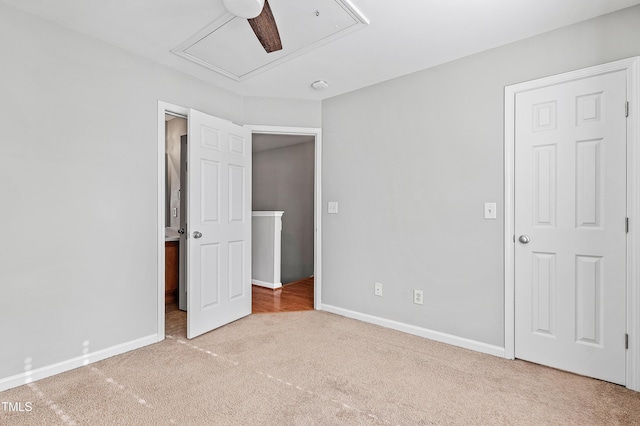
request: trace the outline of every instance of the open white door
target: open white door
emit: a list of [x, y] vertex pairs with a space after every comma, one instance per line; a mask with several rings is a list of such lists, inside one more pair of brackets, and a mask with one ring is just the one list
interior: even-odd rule
[[188, 305], [187, 314], [187, 337], [192, 338], [251, 314], [251, 134], [249, 130], [221, 119], [190, 109], [189, 113], [188, 174], [187, 272]]

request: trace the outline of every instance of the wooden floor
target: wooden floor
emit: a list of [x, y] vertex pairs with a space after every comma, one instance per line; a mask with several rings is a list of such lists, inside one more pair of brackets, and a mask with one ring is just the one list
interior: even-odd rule
[[314, 278], [310, 277], [305, 279], [288, 284], [285, 284], [282, 288], [274, 290], [267, 288], [254, 285], [252, 291], [252, 313], [262, 313], [285, 312], [310, 310], [314, 310]]
[[[264, 287], [252, 286], [252, 314], [314, 310], [314, 278], [310, 277], [299, 281], [284, 285], [281, 289], [273, 290]], [[165, 325], [166, 333], [175, 336], [186, 337], [186, 333], [187, 313], [178, 309], [177, 301], [172, 301], [165, 304]]]
[[177, 301], [165, 304], [165, 330], [166, 334], [178, 337], [186, 337], [187, 325], [187, 312], [179, 310]]

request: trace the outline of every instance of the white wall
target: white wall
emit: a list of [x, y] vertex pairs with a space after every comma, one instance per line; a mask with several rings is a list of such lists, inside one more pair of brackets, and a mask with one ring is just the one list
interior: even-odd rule
[[0, 126], [2, 133], [0, 148], [0, 199], [7, 203], [0, 209], [3, 243], [0, 247], [0, 385], [9, 377], [102, 350], [156, 334], [157, 317], [158, 165], [158, 100], [193, 108], [243, 124], [247, 115], [266, 124], [307, 126], [319, 122], [320, 104], [302, 106], [312, 116], [298, 122], [295, 101], [285, 103], [255, 100], [270, 110], [266, 118], [258, 111], [245, 112], [245, 101], [241, 97], [54, 24], [0, 4], [0, 50], [3, 54], [0, 69]]
[[321, 103], [317, 101], [286, 99], [265, 98], [251, 97], [244, 97], [245, 123], [260, 125], [270, 125], [319, 128], [321, 124]]
[[[323, 200], [340, 202], [340, 214], [323, 216], [323, 304], [400, 322], [496, 346], [504, 346], [503, 308], [503, 218], [500, 214], [497, 220], [483, 220], [483, 202], [497, 202], [499, 213], [503, 207], [503, 90], [507, 85], [640, 54], [640, 6], [578, 24], [324, 101], [322, 108], [323, 148]], [[412, 289], [424, 289], [424, 306], [412, 304]], [[384, 296], [376, 297], [373, 293], [374, 280], [384, 283]]]
[[314, 275], [314, 181], [315, 145], [313, 141], [280, 148], [253, 153], [253, 191], [252, 196], [253, 210], [273, 210], [284, 211], [282, 218], [283, 228], [282, 232], [281, 271], [282, 283], [289, 283]]

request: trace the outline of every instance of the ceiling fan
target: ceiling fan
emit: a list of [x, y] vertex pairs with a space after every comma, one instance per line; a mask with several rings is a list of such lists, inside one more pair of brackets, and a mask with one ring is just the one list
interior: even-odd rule
[[268, 0], [223, 0], [224, 5], [229, 12], [238, 17], [247, 19], [254, 33], [267, 53], [271, 53], [282, 49], [282, 45], [276, 22], [268, 2]]

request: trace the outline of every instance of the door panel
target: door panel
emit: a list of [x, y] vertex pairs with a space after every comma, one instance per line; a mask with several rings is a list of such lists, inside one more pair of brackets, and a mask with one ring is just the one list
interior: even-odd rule
[[219, 302], [219, 292], [220, 251], [220, 244], [202, 244], [200, 247], [200, 287], [201, 291], [200, 304], [200, 309], [205, 309], [216, 306]]
[[245, 287], [243, 283], [245, 280], [245, 267], [244, 262], [245, 256], [244, 241], [235, 241], [229, 243], [229, 294], [230, 300], [245, 296]]
[[251, 314], [251, 284], [250, 280], [251, 250], [251, 135], [250, 131], [226, 121], [191, 109], [189, 116], [188, 173], [189, 177], [188, 226], [188, 292], [187, 337], [191, 338]]
[[[519, 93], [516, 97], [515, 138], [515, 302], [515, 356], [519, 358], [621, 384], [625, 382], [626, 235], [626, 118], [624, 112], [626, 97], [626, 73], [621, 71]], [[529, 243], [518, 241], [521, 234], [530, 237]]]
[[601, 345], [602, 329], [601, 317], [604, 299], [602, 295], [602, 290], [603, 258], [600, 256], [576, 256], [576, 340], [580, 343], [588, 343]]
[[219, 224], [219, 207], [220, 199], [219, 195], [220, 177], [220, 162], [207, 160], [202, 159], [201, 164], [201, 224]]
[[536, 227], [555, 227], [557, 214], [556, 197], [557, 188], [556, 169], [556, 144], [533, 147], [534, 165], [533, 188], [534, 204], [533, 208], [534, 218], [534, 223]]
[[554, 336], [555, 326], [555, 321], [556, 279], [556, 255], [552, 253], [537, 253], [533, 252], [533, 296], [532, 300], [533, 306], [533, 325], [532, 329], [534, 333], [543, 334], [550, 336]]

